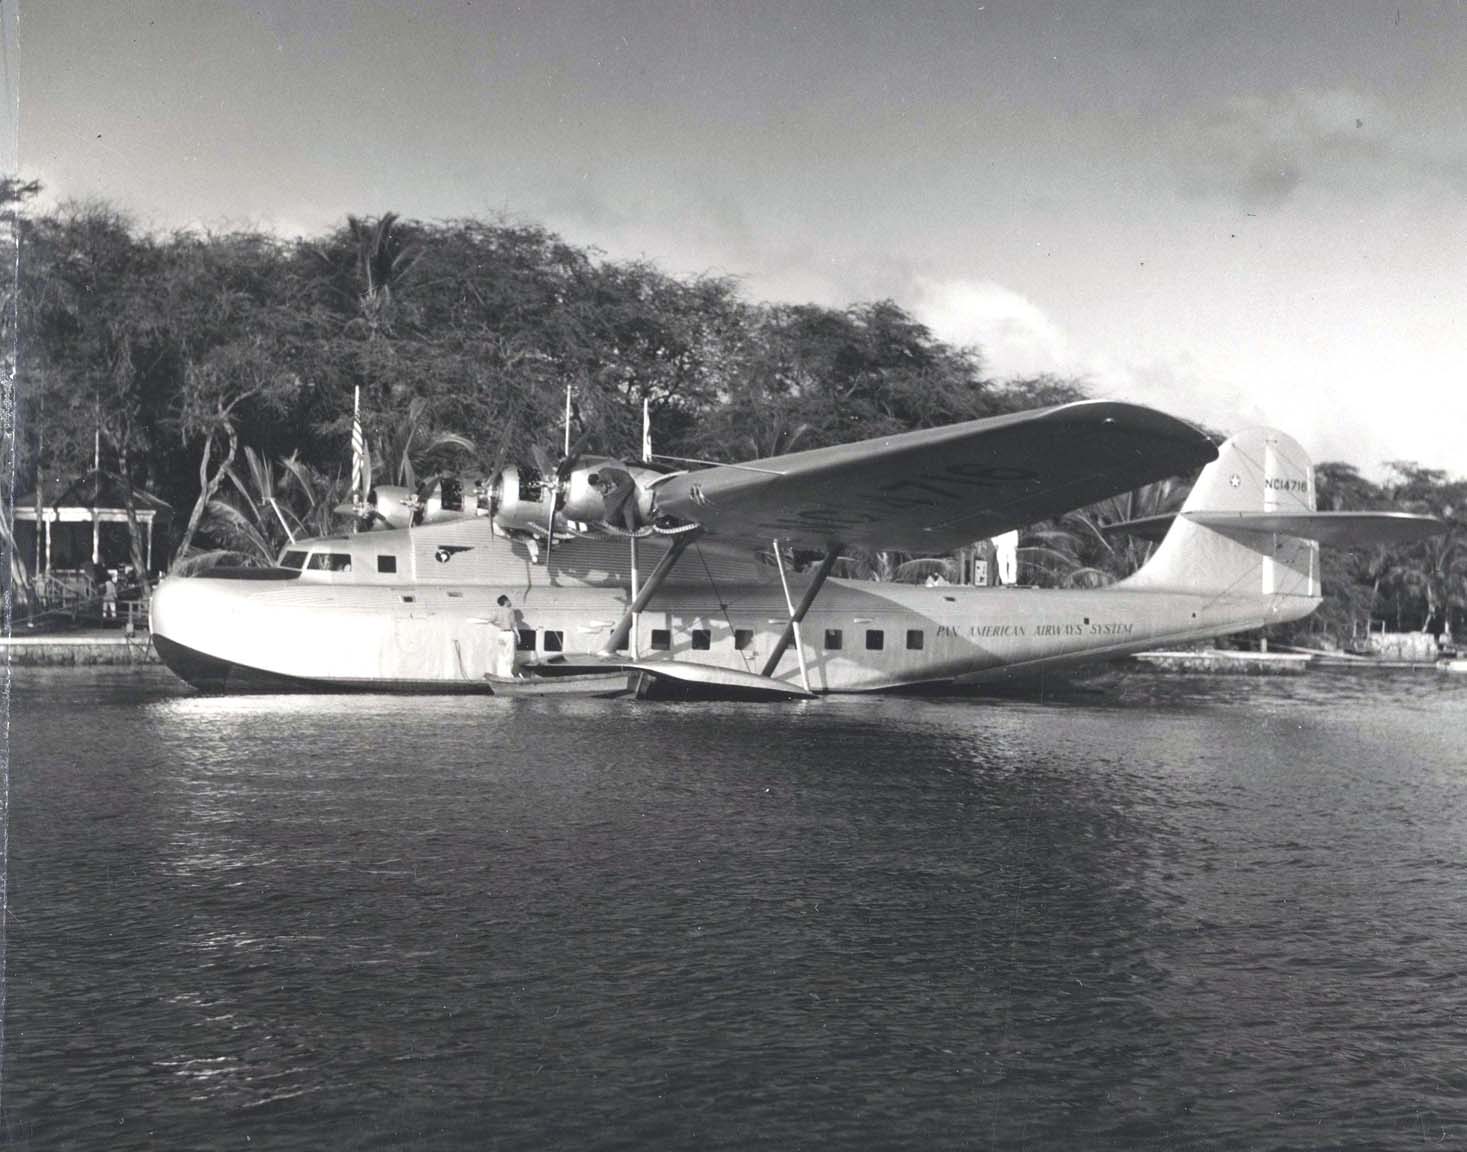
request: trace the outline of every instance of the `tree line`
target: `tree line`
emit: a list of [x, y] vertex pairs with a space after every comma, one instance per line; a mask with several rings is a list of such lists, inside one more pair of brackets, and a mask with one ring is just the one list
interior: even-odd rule
[[[681, 457], [735, 461], [1069, 401], [1086, 395], [1082, 382], [1051, 377], [994, 380], [977, 348], [949, 346], [890, 299], [841, 307], [751, 302], [731, 276], [672, 277], [647, 261], [610, 259], [528, 222], [472, 219], [436, 221], [352, 217], [323, 234], [288, 240], [258, 231], [152, 233], [105, 202], [70, 202], [40, 210], [37, 184], [0, 181], [6, 267], [17, 270], [2, 311], [15, 386], [17, 431], [8, 465], [19, 491], [44, 494], [91, 470], [96, 451], [128, 503], [133, 565], [145, 567], [133, 493], [148, 492], [172, 508], [165, 568], [223, 548], [267, 562], [291, 530], [326, 531], [346, 493], [352, 398], [358, 391], [377, 482], [410, 484], [444, 470], [486, 476], [540, 444], [557, 454], [566, 388], [574, 398], [573, 424], [586, 447], [612, 455], [638, 456], [643, 401], [650, 408], [658, 452]], [[1464, 484], [1434, 470], [1402, 463], [1378, 486], [1344, 463], [1321, 466], [1321, 497], [1352, 507], [1430, 507], [1454, 519], [1447, 541], [1383, 554], [1348, 554], [1328, 568], [1333, 625], [1375, 614], [1425, 628], [1465, 602], [1460, 520]], [[1131, 571], [1147, 550], [1099, 531], [1105, 522], [1177, 502], [1186, 484], [1161, 484], [1030, 530], [1022, 544], [1026, 580], [1054, 584], [1103, 583]], [[11, 582], [23, 598], [32, 562], [12, 549]], [[891, 573], [901, 558], [865, 558], [865, 567]]]

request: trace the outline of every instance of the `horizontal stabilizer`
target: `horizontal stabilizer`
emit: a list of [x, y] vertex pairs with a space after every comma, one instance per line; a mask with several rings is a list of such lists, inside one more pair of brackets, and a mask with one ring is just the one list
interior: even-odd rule
[[1104, 536], [1121, 535], [1130, 535], [1153, 541], [1161, 541], [1170, 529], [1176, 517], [1176, 513], [1165, 513], [1109, 524], [1100, 525], [1100, 531]]
[[1400, 512], [1313, 511], [1260, 512], [1195, 511], [1182, 513], [1187, 519], [1213, 530], [1223, 531], [1271, 533], [1312, 540], [1335, 546], [1353, 546], [1404, 543], [1420, 540], [1446, 531], [1447, 525], [1434, 517]]

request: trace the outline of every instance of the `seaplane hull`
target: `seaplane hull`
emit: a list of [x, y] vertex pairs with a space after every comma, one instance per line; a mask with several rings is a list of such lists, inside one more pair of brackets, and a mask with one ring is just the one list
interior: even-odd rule
[[[624, 674], [633, 685], [659, 679], [715, 693], [785, 696], [892, 690], [992, 681], [1300, 619], [1320, 603], [1317, 538], [1435, 532], [1434, 520], [1315, 513], [1312, 469], [1299, 446], [1281, 433], [1255, 429], [1216, 447], [1198, 433], [1148, 410], [1115, 405], [1072, 405], [1016, 421], [977, 422], [962, 443], [943, 429], [935, 480], [913, 472], [912, 435], [869, 445], [871, 464], [841, 490], [835, 482], [850, 471], [850, 449], [772, 459], [718, 487], [724, 468], [676, 479], [661, 489], [668, 508], [702, 507], [709, 523], [668, 515], [632, 543], [625, 534], [567, 539], [545, 549], [481, 515], [319, 539], [289, 546], [275, 569], [222, 571], [163, 581], [152, 601], [152, 629], [159, 654], [185, 681], [211, 691], [517, 692], [540, 680], [606, 691]], [[1060, 590], [923, 587], [829, 576], [842, 541], [889, 531], [942, 548], [970, 532], [1101, 496], [1186, 461], [1188, 452], [1208, 463], [1151, 560], [1131, 578], [1106, 588]], [[1075, 448], [1052, 467], [991, 463], [1019, 430], [1032, 450], [1037, 427]], [[759, 543], [773, 516], [789, 542], [824, 549], [825, 560], [794, 570], [793, 553], [773, 537]], [[502, 596], [512, 605], [518, 653], [512, 677], [505, 670]], [[781, 483], [807, 501], [805, 516], [772, 511]], [[898, 479], [881, 485], [881, 461], [896, 452], [904, 464]], [[967, 464], [954, 446], [998, 449]], [[1155, 462], [1143, 458], [1148, 437], [1160, 444]]]

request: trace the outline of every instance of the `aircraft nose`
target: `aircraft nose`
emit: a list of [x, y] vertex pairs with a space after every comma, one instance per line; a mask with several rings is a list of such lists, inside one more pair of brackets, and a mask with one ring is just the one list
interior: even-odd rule
[[192, 644], [200, 642], [209, 631], [209, 625], [222, 619], [221, 609], [228, 606], [220, 604], [215, 582], [195, 577], [171, 576], [164, 578], [153, 592], [150, 603], [149, 622], [151, 634], [172, 640]]
[[177, 585], [182, 578], [177, 576], [166, 576], [152, 592], [149, 605], [149, 631], [155, 635], [161, 634], [167, 635], [170, 610], [169, 606], [175, 598]]

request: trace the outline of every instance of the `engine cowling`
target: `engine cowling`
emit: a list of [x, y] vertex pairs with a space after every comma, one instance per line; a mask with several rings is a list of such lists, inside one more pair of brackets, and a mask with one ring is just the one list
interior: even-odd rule
[[475, 488], [456, 475], [446, 474], [438, 477], [420, 490], [419, 505], [422, 513], [415, 519], [414, 524], [439, 523], [475, 515]]
[[554, 506], [556, 490], [553, 479], [548, 484], [538, 469], [511, 465], [500, 470], [494, 478], [489, 491], [489, 513], [496, 528], [507, 533], [531, 533], [543, 537], [548, 519]]
[[369, 492], [367, 503], [368, 518], [374, 525], [382, 523], [391, 528], [406, 528], [412, 524], [417, 502], [415, 494], [407, 488], [393, 485], [379, 485]]
[[[583, 458], [568, 472], [563, 482], [564, 497], [560, 506], [568, 519], [589, 524], [608, 524], [615, 528], [639, 527], [650, 523], [653, 503], [649, 484], [661, 474], [656, 470], [638, 465], [628, 465], [614, 458]], [[631, 513], [629, 524], [628, 507]]]

